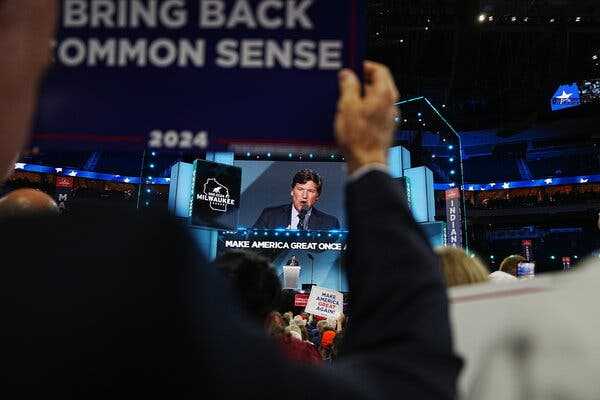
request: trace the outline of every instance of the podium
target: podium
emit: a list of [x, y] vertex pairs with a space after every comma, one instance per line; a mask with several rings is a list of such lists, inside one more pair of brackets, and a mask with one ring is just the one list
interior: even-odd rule
[[301, 268], [300, 266], [288, 266], [283, 266], [283, 289], [297, 289], [299, 281], [299, 277]]

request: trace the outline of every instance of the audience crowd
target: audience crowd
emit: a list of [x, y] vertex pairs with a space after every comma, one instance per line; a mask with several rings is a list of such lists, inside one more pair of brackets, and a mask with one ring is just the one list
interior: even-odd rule
[[[485, 210], [530, 208], [586, 204], [590, 202], [597, 204], [600, 197], [600, 185], [596, 184], [586, 184], [580, 185], [541, 187], [518, 189], [490, 190], [482, 191], [465, 191], [465, 201], [468, 208]], [[443, 208], [443, 196], [438, 196], [437, 201], [442, 203]]]
[[332, 362], [337, 356], [344, 333], [345, 316], [341, 313], [337, 319], [328, 319], [303, 312], [295, 315], [290, 309], [295, 291], [287, 289], [284, 291], [272, 265], [267, 258], [254, 253], [243, 251], [229, 251], [219, 256], [213, 263], [228, 279], [241, 301], [243, 313], [259, 325], [263, 325], [267, 335], [277, 342], [281, 351], [291, 360], [313, 364], [319, 364], [323, 362]]

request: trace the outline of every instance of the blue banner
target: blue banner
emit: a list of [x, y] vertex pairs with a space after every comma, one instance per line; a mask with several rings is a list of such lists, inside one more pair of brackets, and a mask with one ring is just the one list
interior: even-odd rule
[[357, 68], [362, 62], [364, 51], [365, 20], [364, 0], [86, 0], [62, 0], [60, 26], [54, 46], [54, 64], [43, 85], [34, 131], [34, 140], [58, 143], [142, 147], [190, 151], [225, 148], [232, 143], [331, 143], [333, 139], [332, 127], [337, 97], [337, 71], [343, 67]]

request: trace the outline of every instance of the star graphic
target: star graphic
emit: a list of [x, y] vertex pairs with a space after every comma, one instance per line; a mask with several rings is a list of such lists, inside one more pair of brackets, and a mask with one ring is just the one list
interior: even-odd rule
[[129, 178], [125, 178], [124, 181], [125, 183], [129, 183], [130, 181], [130, 179]]
[[560, 95], [555, 98], [559, 99], [561, 104], [566, 103], [570, 103], [571, 101], [570, 97], [574, 94], [572, 93], [565, 93], [567, 92], [563, 90], [561, 95]]
[[56, 173], [59, 173], [63, 171], [63, 168], [58, 167], [56, 168], [55, 169]]
[[493, 187], [497, 184], [493, 182], [488, 185], [491, 187]]
[[547, 184], [551, 184], [552, 183], [552, 179], [550, 178], [547, 179], [546, 178], [544, 182]]
[[510, 185], [510, 183], [506, 182], [505, 183], [504, 182], [502, 186], [503, 188], [504, 189], [508, 189]]
[[581, 178], [580, 181], [580, 183], [588, 183], [589, 179], [587, 178]]
[[72, 176], [74, 177], [77, 176], [77, 171], [73, 171], [75, 170], [72, 171], [67, 175]]
[[472, 191], [474, 190], [474, 186], [469, 186], [469, 189], [467, 190]]
[[23, 163], [15, 163], [15, 169], [24, 169], [24, 166], [27, 164]]

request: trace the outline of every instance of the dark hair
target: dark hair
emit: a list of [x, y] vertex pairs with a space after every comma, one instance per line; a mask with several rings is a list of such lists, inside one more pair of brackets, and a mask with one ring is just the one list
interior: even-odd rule
[[519, 263], [527, 261], [524, 256], [518, 255], [510, 255], [504, 259], [501, 263], [499, 270], [512, 275], [515, 276], [517, 275], [517, 267]]
[[291, 185], [292, 190], [296, 184], [304, 184], [309, 181], [313, 181], [317, 187], [317, 191], [320, 196], [322, 189], [323, 181], [320, 175], [316, 171], [309, 169], [303, 169], [298, 171], [297, 171], [293, 178]]
[[278, 308], [281, 289], [281, 285], [277, 276], [269, 260], [262, 256], [250, 252], [237, 250], [224, 253], [213, 262], [213, 265], [223, 271], [232, 284], [233, 287], [241, 301], [243, 310], [252, 318], [263, 324], [268, 314]]
[[288, 312], [294, 309], [296, 291], [293, 289], [283, 289], [280, 293], [279, 311], [283, 314], [283, 313]]

